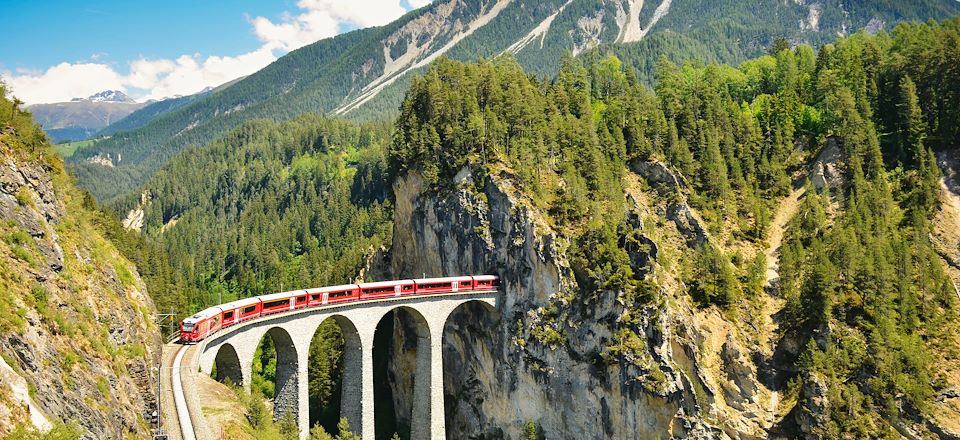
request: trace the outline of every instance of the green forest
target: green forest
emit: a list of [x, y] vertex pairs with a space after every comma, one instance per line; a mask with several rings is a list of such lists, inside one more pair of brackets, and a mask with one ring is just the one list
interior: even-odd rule
[[[396, 175], [420, 171], [433, 192], [450, 190], [456, 172], [468, 165], [476, 172], [478, 193], [487, 176], [504, 173], [516, 178], [524, 199], [572, 244], [569, 252], [582, 296], [615, 290], [633, 311], [660, 302], [660, 289], [645, 267], [635, 267], [628, 251], [639, 231], [630, 221], [624, 180], [631, 162], [658, 160], [682, 175], [690, 204], [701, 214], [710, 232], [727, 240], [694, 248], [680, 271], [691, 298], [701, 309], [714, 307], [735, 318], [762, 294], [764, 262], [727, 251], [727, 242], [762, 246], [777, 202], [798, 188], [806, 188], [800, 211], [788, 227], [782, 251], [779, 295], [786, 303], [781, 336], [803, 341], [785, 388], [798, 412], [816, 398], [808, 384], [823, 384], [831, 405], [818, 434], [826, 438], [895, 436], [895, 420], [926, 411], [944, 381], [936, 362], [938, 355], [956, 359], [957, 348], [949, 330], [957, 326], [958, 298], [930, 241], [931, 221], [938, 209], [940, 172], [933, 152], [958, 148], [960, 121], [960, 17], [939, 23], [901, 24], [888, 33], [858, 33], [816, 49], [779, 40], [765, 54], [734, 66], [696, 61], [679, 64], [663, 57], [653, 66], [637, 66], [617, 48], [600, 48], [580, 57], [564, 56], [556, 75], [548, 78], [527, 71], [510, 55], [468, 64], [442, 57], [410, 81], [395, 122], [354, 123], [309, 113], [284, 122], [250, 119], [206, 145], [186, 148], [163, 165], [135, 193], [112, 198], [105, 210], [88, 193], [83, 206], [98, 213], [94, 221], [138, 267], [159, 310], [187, 314], [210, 305], [257, 294], [352, 281], [372, 251], [390, 245], [392, 213], [390, 185]], [[313, 340], [310, 371], [311, 406], [323, 412], [336, 400], [341, 337], [335, 324], [327, 323]], [[806, 166], [831, 145], [839, 150], [843, 184], [819, 189], [804, 179]], [[272, 398], [275, 353], [265, 339], [255, 363], [254, 395]], [[125, 231], [112, 213], [144, 209], [143, 232]], [[250, 397], [251, 426], [266, 423], [261, 400]], [[563, 344], [564, 335], [543, 330], [536, 335], [545, 345]], [[622, 323], [625, 336], [639, 330], [629, 313]], [[289, 434], [289, 421], [278, 420], [277, 432]], [[656, 78], [652, 89], [644, 79], [650, 68]]]
[[[905, 24], [875, 36], [860, 33], [823, 46], [818, 52], [806, 46], [772, 45], [769, 54], [734, 66], [659, 61], [655, 91], [648, 90], [616, 57], [566, 58], [554, 80], [533, 78], [507, 57], [470, 65], [442, 59], [413, 81], [402, 106], [389, 156], [396, 173], [416, 168], [437, 191], [453, 185], [452, 176], [466, 164], [488, 175], [506, 170], [518, 179], [530, 204], [549, 215], [554, 227], [570, 238], [582, 295], [602, 289], [622, 290], [637, 305], [656, 300], [657, 290], [643, 272], [632, 268], [624, 245], [633, 232], [626, 221], [623, 177], [629, 161], [658, 159], [679, 171], [690, 184], [690, 201], [715, 233], [729, 232], [742, 241], [760, 241], [765, 235], [773, 203], [790, 192], [801, 169], [831, 143], [839, 146], [844, 184], [818, 193], [812, 186], [788, 232], [780, 294], [787, 301], [785, 332], [806, 342], [788, 386], [798, 412], [815, 397], [804, 383], [825, 384], [831, 404], [827, 420], [816, 428], [825, 438], [895, 436], [894, 421], [910, 412], [925, 410], [942, 380], [934, 359], [957, 350], [954, 340], [942, 330], [956, 326], [957, 298], [928, 237], [931, 217], [938, 208], [939, 172], [932, 150], [953, 148], [960, 137], [960, 18], [939, 23]], [[688, 292], [702, 305], [734, 309], [759, 293], [756, 270], [765, 266], [740, 261], [707, 243], [687, 271]]]
[[[889, 26], [904, 20], [944, 19], [960, 12], [960, 4], [941, 0], [915, 0], [908, 3], [890, 0], [848, 3], [835, 0], [817, 2], [822, 12], [814, 29], [796, 25], [808, 20], [809, 6], [802, 2], [727, 0], [720, 2], [676, 1], [646, 39], [626, 44], [618, 41], [620, 3], [591, 0], [514, 0], [504, 7], [497, 17], [457, 43], [443, 55], [461, 61], [496, 57], [563, 6], [542, 41], [516, 53], [516, 58], [528, 73], [550, 78], [557, 74], [563, 55], [614, 51], [625, 64], [634, 67], [639, 80], [651, 86], [655, 82], [657, 60], [663, 55], [675, 62], [695, 60], [736, 64], [761, 54], [777, 36], [818, 46], [854, 29], [861, 29], [876, 20]], [[254, 118], [285, 122], [306, 112], [330, 112], [354, 98], [369, 83], [385, 72], [384, 42], [400, 28], [439, 7], [434, 5], [412, 11], [388, 25], [352, 31], [307, 45], [284, 56], [263, 69], [228, 86], [207, 93], [151, 104], [101, 133], [106, 136], [90, 147], [82, 149], [69, 161], [81, 187], [93, 193], [100, 202], [109, 204], [144, 184], [163, 165], [184, 150], [209, 143]], [[373, 120], [395, 117], [413, 74], [403, 75], [370, 102], [343, 116], [355, 120]], [[472, 21], [495, 2], [474, 0], [458, 3], [448, 20]], [[456, 26], [440, 26], [421, 35], [435, 51], [453, 40], [458, 32]], [[579, 22], [591, 16], [601, 24], [596, 36], [586, 35]], [[389, 46], [389, 55], [395, 59], [409, 49], [404, 38]], [[116, 167], [105, 167], [85, 162], [97, 155], [110, 155]], [[659, 2], [644, 2], [640, 17], [646, 23]], [[423, 67], [412, 70], [422, 74]]]
[[[160, 285], [178, 285], [178, 277], [188, 281], [184, 288], [165, 289], [156, 305], [161, 311], [172, 307], [181, 313], [240, 298], [299, 288], [344, 283], [354, 278], [367, 253], [388, 243], [390, 235], [390, 203], [386, 198], [388, 182], [382, 177], [386, 168], [383, 127], [361, 127], [333, 119], [307, 115], [284, 124], [252, 120], [209, 146], [186, 151], [158, 172], [142, 189], [147, 201], [142, 236], [153, 246], [136, 246], [144, 252], [161, 252], [166, 259], [156, 271]], [[138, 194], [122, 200], [114, 208], [126, 213], [141, 202]], [[146, 273], [153, 275], [148, 263]]]

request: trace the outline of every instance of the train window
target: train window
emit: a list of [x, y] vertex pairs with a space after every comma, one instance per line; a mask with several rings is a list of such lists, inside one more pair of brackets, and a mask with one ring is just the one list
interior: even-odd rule
[[299, 303], [304, 303], [307, 301], [307, 297], [305, 296], [301, 296], [303, 297], [298, 297], [297, 296], [296, 301], [299, 305]]
[[256, 310], [256, 306], [251, 306], [244, 308], [242, 313], [245, 315], [251, 313], [252, 313]]
[[231, 311], [224, 313], [224, 319], [232, 319], [234, 315], [234, 311]]
[[264, 308], [273, 308], [286, 305], [289, 305], [290, 302], [288, 298], [283, 300], [278, 300], [265, 303], [263, 305]]
[[408, 291], [412, 290], [414, 286], [412, 285], [404, 285], [403, 288], [404, 291]]
[[319, 294], [315, 294], [311, 295], [311, 300], [314, 301], [320, 301], [321, 299], [321, 295]]
[[382, 293], [395, 291], [393, 287], [384, 287], [382, 288], [370, 288], [365, 290], [365, 292], [370, 293]]
[[337, 292], [333, 292], [329, 293], [328, 298], [337, 298], [349, 296], [351, 295], [351, 291], [339, 291]]

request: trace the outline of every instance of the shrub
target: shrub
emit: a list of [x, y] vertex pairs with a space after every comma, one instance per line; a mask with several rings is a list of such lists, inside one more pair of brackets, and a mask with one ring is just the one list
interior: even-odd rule
[[21, 186], [17, 192], [15, 196], [17, 201], [20, 206], [34, 206], [33, 198], [29, 189], [25, 186]]

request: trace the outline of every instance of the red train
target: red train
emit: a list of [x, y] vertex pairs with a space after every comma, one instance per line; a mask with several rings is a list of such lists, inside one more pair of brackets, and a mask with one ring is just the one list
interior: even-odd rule
[[499, 285], [498, 276], [488, 275], [466, 276], [378, 282], [333, 286], [277, 293], [244, 299], [208, 308], [180, 322], [181, 341], [194, 342], [200, 341], [219, 330], [243, 321], [270, 314], [281, 313], [308, 307], [399, 296], [495, 290]]

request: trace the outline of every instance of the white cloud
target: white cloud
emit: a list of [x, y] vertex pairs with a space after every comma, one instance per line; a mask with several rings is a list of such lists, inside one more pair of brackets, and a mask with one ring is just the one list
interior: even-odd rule
[[412, 8], [418, 9], [431, 3], [431, 0], [408, 0], [408, 2]]
[[18, 97], [28, 104], [47, 102], [65, 101], [78, 96], [85, 97], [104, 90], [115, 88], [121, 81], [121, 76], [108, 66], [102, 64], [86, 63], [73, 64], [69, 63], [61, 63], [41, 73], [26, 73], [19, 75], [14, 75], [9, 72], [0, 73], [0, 77]]
[[344, 29], [369, 27], [387, 24], [407, 11], [402, 1], [416, 8], [428, 4], [430, 0], [300, 0], [297, 4], [300, 10], [298, 15], [285, 14], [275, 21], [259, 16], [249, 20], [254, 34], [262, 43], [260, 47], [250, 52], [236, 56], [220, 56], [182, 55], [175, 59], [137, 59], [126, 63], [126, 73], [121, 73], [114, 67], [101, 61], [104, 54], [96, 53], [89, 62], [61, 63], [44, 71], [0, 71], [0, 77], [18, 97], [28, 104], [68, 101], [76, 97], [85, 97], [104, 90], [120, 90], [137, 99], [144, 100], [196, 93], [207, 87], [216, 86], [261, 69], [283, 54], [321, 39], [334, 36]]

